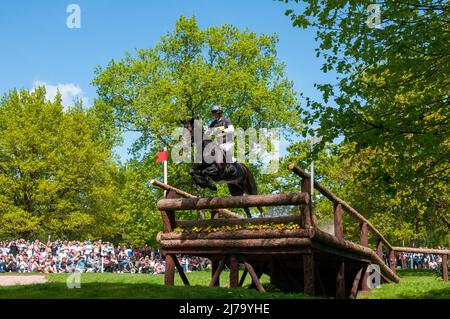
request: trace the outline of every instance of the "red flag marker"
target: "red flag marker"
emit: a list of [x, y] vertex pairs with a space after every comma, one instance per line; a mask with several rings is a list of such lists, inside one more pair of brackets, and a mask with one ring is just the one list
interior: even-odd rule
[[156, 162], [163, 162], [168, 160], [168, 152], [166, 151], [162, 151], [164, 152], [157, 152], [156, 154], [158, 158], [157, 157]]

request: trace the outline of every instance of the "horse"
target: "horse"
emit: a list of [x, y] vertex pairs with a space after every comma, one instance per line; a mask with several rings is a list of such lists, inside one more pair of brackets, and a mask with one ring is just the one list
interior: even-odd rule
[[[206, 147], [210, 148], [213, 141], [209, 139], [204, 139], [202, 142], [202, 162], [194, 165], [189, 171], [194, 183], [202, 188], [209, 188], [215, 191], [218, 189], [211, 181], [211, 180], [218, 183], [226, 183], [229, 191], [232, 196], [242, 196], [243, 194], [252, 195], [257, 195], [258, 193], [255, 179], [250, 169], [244, 163], [231, 163], [227, 164], [225, 160], [220, 163], [216, 161], [210, 163], [206, 162], [203, 155]], [[190, 143], [194, 143], [194, 119], [181, 120], [181, 122], [190, 134], [191, 138]], [[234, 170], [233, 174], [227, 173], [227, 165], [234, 165]], [[249, 208], [244, 208], [246, 214], [248, 218], [252, 218]], [[263, 207], [256, 207], [260, 213], [260, 217], [264, 215]], [[215, 156], [214, 151], [214, 147], [210, 155]]]

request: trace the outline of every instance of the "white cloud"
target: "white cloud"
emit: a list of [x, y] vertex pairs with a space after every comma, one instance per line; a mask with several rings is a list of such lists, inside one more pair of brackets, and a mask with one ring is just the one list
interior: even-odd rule
[[46, 98], [53, 101], [59, 89], [62, 99], [62, 104], [66, 107], [74, 105], [74, 100], [81, 99], [84, 107], [88, 106], [88, 98], [82, 94], [84, 93], [80, 86], [71, 83], [55, 84], [57, 85], [50, 84], [44, 81], [34, 81], [32, 91], [39, 86], [45, 86], [46, 90]]

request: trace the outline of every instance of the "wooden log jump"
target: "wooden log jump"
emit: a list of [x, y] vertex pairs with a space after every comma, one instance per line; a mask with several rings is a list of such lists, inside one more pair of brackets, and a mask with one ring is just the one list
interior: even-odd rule
[[283, 206], [304, 204], [309, 202], [309, 195], [306, 193], [290, 193], [288, 194], [256, 195], [240, 196], [205, 198], [168, 199], [163, 199], [157, 202], [157, 208], [160, 210], [185, 210], [208, 209], [231, 208], [243, 208], [261, 206]]
[[166, 240], [185, 240], [206, 239], [204, 240], [213, 239], [234, 239], [232, 240], [240, 239], [269, 238], [304, 238], [310, 236], [311, 231], [306, 229], [288, 230], [284, 230], [266, 229], [264, 230], [237, 230], [232, 232], [228, 231], [218, 231], [209, 233], [205, 232], [195, 233], [190, 232], [186, 233], [179, 233], [175, 232], [167, 233], [159, 232], [157, 235], [157, 241]]
[[[314, 187], [322, 194], [326, 197], [334, 204], [340, 204], [343, 209], [355, 217], [359, 222], [366, 223], [368, 228], [374, 233], [376, 237], [380, 238], [389, 249], [393, 249], [391, 245], [384, 237], [367, 219], [348, 204], [319, 183], [320, 182], [314, 181]], [[299, 176], [306, 179], [310, 179], [310, 174], [307, 173], [301, 168], [292, 162], [289, 166], [289, 169]]]
[[[176, 193], [178, 195], [184, 198], [197, 198], [197, 197], [187, 192], [181, 190], [170, 185], [166, 184], [163, 183], [157, 180], [152, 179], [150, 182], [153, 185], [162, 189], [166, 191], [172, 191]], [[226, 217], [231, 218], [242, 218], [241, 216], [237, 214], [226, 209], [216, 209], [214, 212], [218, 213]]]
[[[157, 238], [167, 262], [165, 283], [173, 285], [174, 281], [175, 268], [179, 271], [185, 286], [190, 284], [176, 259], [176, 254], [190, 254], [209, 258], [212, 264], [211, 287], [219, 285], [221, 273], [227, 264], [230, 271], [230, 287], [235, 288], [243, 285], [246, 276], [250, 275], [252, 282], [249, 288], [256, 288], [261, 292], [265, 291], [259, 279], [264, 273], [268, 275], [272, 284], [283, 289], [298, 291], [313, 295], [335, 293], [338, 298], [355, 298], [359, 289], [367, 290], [367, 272], [370, 264], [379, 265], [383, 281], [396, 284], [400, 279], [396, 273], [396, 252], [410, 252], [436, 254], [442, 255], [443, 275], [444, 280], [448, 280], [447, 264], [450, 250], [393, 247], [373, 225], [361, 214], [315, 180], [314, 187], [334, 204], [334, 234], [327, 233], [316, 227], [310, 199], [310, 176], [294, 163], [288, 167], [302, 178], [301, 191], [285, 194], [258, 195], [200, 198], [166, 184], [153, 180], [152, 184], [167, 191], [166, 199], [159, 200], [157, 204], [164, 222], [164, 231], [157, 234]], [[287, 216], [256, 218], [244, 218], [226, 209], [271, 206], [291, 206], [298, 206], [300, 214]], [[176, 220], [176, 210], [202, 210], [209, 209], [213, 211], [231, 219]], [[345, 239], [344, 220], [344, 212], [348, 213], [359, 222], [359, 242], [355, 243]], [[376, 245], [375, 249], [369, 248], [369, 231], [375, 235]], [[275, 225], [297, 223], [300, 227], [287, 227], [283, 229]], [[383, 244], [389, 257], [389, 262], [385, 264], [383, 257]], [[244, 264], [244, 275], [239, 279], [239, 262]]]

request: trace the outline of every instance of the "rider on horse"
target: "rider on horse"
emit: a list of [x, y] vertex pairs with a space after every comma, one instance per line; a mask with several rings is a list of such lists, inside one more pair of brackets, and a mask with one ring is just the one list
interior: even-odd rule
[[[236, 168], [234, 164], [236, 161], [233, 155], [234, 145], [234, 127], [229, 119], [223, 117], [222, 113], [222, 107], [218, 105], [212, 107], [211, 111], [214, 117], [214, 119], [210, 124], [208, 128], [205, 133], [205, 138], [208, 138], [215, 134], [216, 138], [216, 142], [219, 149], [224, 153], [223, 159], [226, 164], [223, 176], [233, 176], [236, 172]], [[212, 171], [210, 173], [214, 174], [218, 169], [216, 165], [211, 165], [208, 169]], [[219, 157], [219, 162], [221, 160]]]

